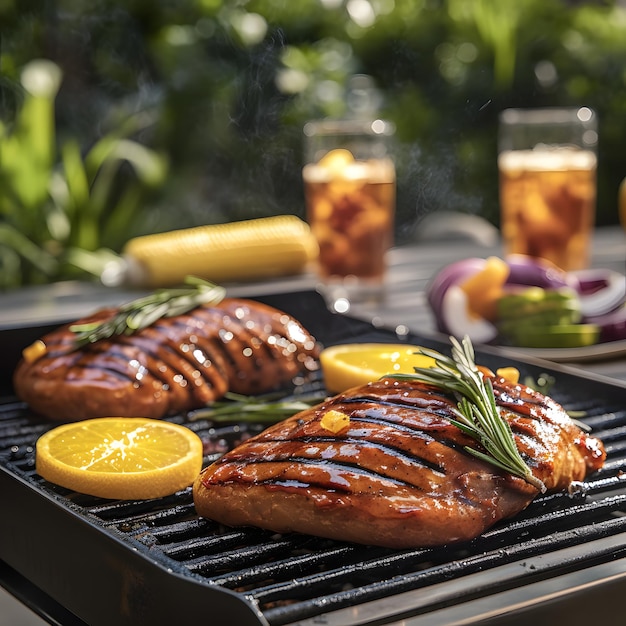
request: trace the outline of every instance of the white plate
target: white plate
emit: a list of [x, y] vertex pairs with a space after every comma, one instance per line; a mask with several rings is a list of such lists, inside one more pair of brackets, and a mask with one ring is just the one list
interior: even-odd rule
[[529, 348], [509, 346], [501, 346], [508, 350], [520, 354], [552, 361], [565, 363], [570, 362], [592, 362], [606, 360], [620, 356], [626, 355], [626, 340], [618, 340], [620, 341], [606, 342], [584, 347], [566, 348]]

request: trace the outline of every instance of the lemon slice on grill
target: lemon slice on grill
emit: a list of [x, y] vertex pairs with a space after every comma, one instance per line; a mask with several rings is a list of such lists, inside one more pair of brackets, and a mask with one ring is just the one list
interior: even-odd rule
[[163, 497], [191, 485], [201, 470], [203, 455], [203, 446], [199, 437], [188, 428], [165, 421], [144, 418], [108, 417], [81, 421], [58, 426], [40, 437], [36, 445], [36, 471], [42, 478], [74, 491], [104, 498], [117, 499], [146, 499]]
[[397, 373], [413, 373], [415, 367], [427, 368], [434, 365], [434, 359], [417, 353], [419, 346], [403, 344], [363, 343], [361, 344], [345, 344], [329, 347], [322, 351], [320, 358], [325, 384], [328, 391], [332, 393], [338, 393], [350, 388], [377, 380], [386, 374]]

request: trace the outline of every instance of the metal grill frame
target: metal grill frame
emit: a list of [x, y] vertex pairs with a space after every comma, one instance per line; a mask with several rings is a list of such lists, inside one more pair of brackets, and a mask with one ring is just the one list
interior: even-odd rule
[[[617, 603], [604, 601], [605, 597], [619, 598], [619, 591], [626, 591], [626, 489], [622, 472], [626, 465], [626, 387], [595, 377], [582, 377], [570, 369], [538, 361], [515, 360], [523, 375], [536, 376], [546, 371], [556, 377], [567, 408], [595, 410], [589, 421], [610, 438], [608, 468], [594, 477], [589, 494], [556, 494], [538, 498], [526, 511], [466, 545], [433, 550], [393, 551], [316, 540], [282, 585], [262, 584], [262, 590], [234, 591], [228, 588], [239, 576], [236, 566], [222, 576], [210, 570], [230, 559], [237, 564], [245, 554], [229, 555], [228, 533], [218, 534], [215, 542], [224, 547], [212, 560], [200, 553], [194, 557], [192, 539], [203, 536], [203, 521], [193, 517], [190, 489], [153, 503], [118, 503], [78, 497], [39, 479], [32, 466], [32, 449], [39, 433], [53, 425], [28, 417], [24, 423], [23, 408], [7, 399], [0, 407], [0, 432], [18, 447], [13, 451], [0, 451], [0, 491], [6, 504], [0, 508], [0, 559], [49, 597], [65, 617], [57, 623], [121, 624], [161, 624], [202, 622], [244, 625], [384, 624], [527, 623], [529, 619], [554, 615], [575, 624], [612, 616]], [[353, 340], [378, 341], [401, 340], [446, 350], [445, 343], [413, 334], [398, 336], [394, 329], [374, 328], [367, 322], [330, 314], [317, 294], [308, 293], [259, 298], [296, 316], [327, 345]], [[302, 537], [274, 537], [260, 531], [241, 531], [252, 539], [260, 534], [267, 553], [254, 575], [271, 577], [274, 559], [280, 560], [281, 550], [300, 550]], [[339, 575], [366, 582], [334, 591], [326, 569], [317, 570], [323, 549], [341, 564]], [[265, 600], [274, 602], [285, 588], [316, 584], [321, 591], [299, 603], [264, 607]], [[479, 362], [491, 367], [502, 365], [502, 353], [486, 348], [477, 352]], [[585, 530], [562, 525], [566, 517], [584, 520]], [[547, 530], [541, 540], [530, 536], [540, 520]], [[240, 531], [234, 531], [233, 545], [241, 552]], [[160, 535], [179, 537], [166, 546]], [[368, 581], [368, 566], [377, 572]], [[247, 549], [253, 553], [257, 544], [251, 541]], [[419, 568], [412, 570], [408, 564], [419, 561]]]

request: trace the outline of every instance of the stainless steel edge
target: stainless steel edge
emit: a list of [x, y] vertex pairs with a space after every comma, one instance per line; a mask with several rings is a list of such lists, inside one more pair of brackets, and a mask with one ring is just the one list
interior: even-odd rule
[[[617, 593], [626, 598], [626, 532], [612, 536], [525, 559], [466, 576], [328, 613], [293, 623], [288, 626], [371, 626], [384, 624], [391, 626], [461, 626], [477, 624], [487, 624], [512, 626], [552, 624], [557, 620], [567, 620], [568, 626], [596, 623], [614, 624], [615, 611], [622, 603]], [[587, 567], [584, 560], [591, 554], [603, 555], [604, 561]], [[509, 588], [502, 591], [491, 591], [498, 586], [501, 590], [503, 582]], [[599, 599], [607, 595], [614, 600], [604, 603]], [[462, 599], [473, 591], [474, 597]]]

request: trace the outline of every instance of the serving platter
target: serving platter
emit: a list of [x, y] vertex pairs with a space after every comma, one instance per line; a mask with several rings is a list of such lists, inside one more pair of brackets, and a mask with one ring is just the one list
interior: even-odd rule
[[599, 343], [588, 346], [567, 348], [528, 348], [512, 346], [500, 346], [510, 352], [514, 352], [519, 353], [522, 357], [526, 356], [561, 363], [588, 363], [601, 361], [619, 357], [626, 355], [626, 340], [619, 340], [615, 341]]

